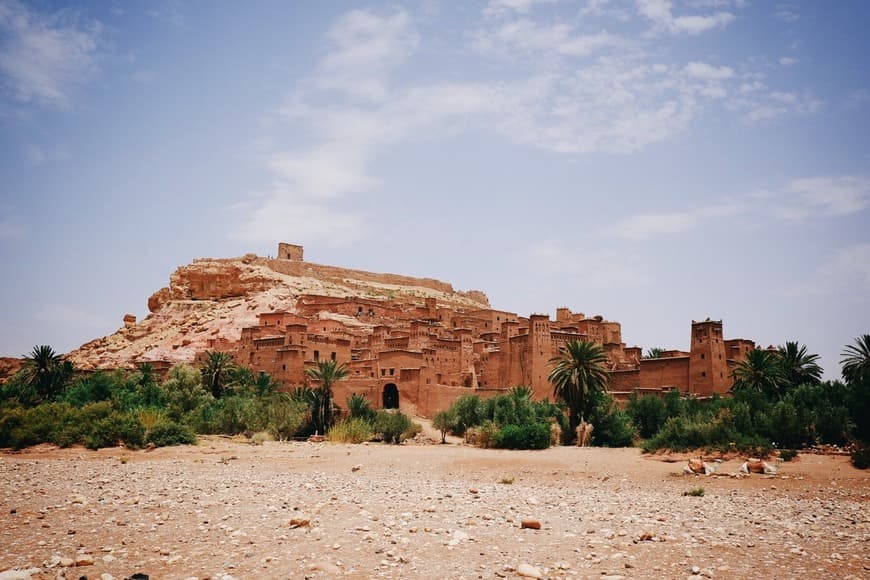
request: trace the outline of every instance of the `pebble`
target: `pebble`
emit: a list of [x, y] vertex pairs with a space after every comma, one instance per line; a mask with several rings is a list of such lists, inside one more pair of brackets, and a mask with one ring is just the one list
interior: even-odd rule
[[536, 567], [526, 563], [521, 563], [516, 569], [516, 573], [520, 576], [530, 578], [535, 578], [537, 579], [544, 578], [540, 569]]

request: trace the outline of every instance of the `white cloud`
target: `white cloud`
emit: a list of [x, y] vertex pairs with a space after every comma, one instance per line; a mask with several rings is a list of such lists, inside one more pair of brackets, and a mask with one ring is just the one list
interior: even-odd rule
[[636, 214], [623, 219], [607, 229], [607, 233], [626, 239], [643, 240], [662, 235], [674, 235], [702, 227], [711, 220], [726, 218], [748, 217], [799, 222], [811, 218], [844, 216], [862, 211], [870, 206], [870, 177], [841, 176], [837, 177], [818, 177], [793, 180], [778, 190], [756, 192], [722, 200], [710, 205], [670, 212], [656, 212]]
[[70, 106], [73, 90], [84, 82], [93, 71], [95, 55], [98, 47], [102, 26], [96, 21], [83, 23], [66, 11], [50, 14], [42, 14], [14, 0], [0, 0], [0, 29], [8, 36], [0, 49], [0, 79], [5, 90], [18, 100], [24, 102], [32, 102], [64, 108]]
[[478, 52], [494, 54], [506, 57], [514, 58], [520, 55], [535, 58], [548, 55], [578, 57], [584, 57], [608, 48], [626, 47], [630, 44], [625, 38], [602, 31], [592, 34], [576, 34], [573, 26], [565, 24], [539, 25], [529, 19], [505, 21], [496, 29], [482, 29], [472, 32], [473, 46]]
[[685, 72], [691, 77], [697, 79], [711, 81], [720, 81], [730, 79], [735, 76], [734, 70], [728, 66], [718, 67], [705, 63], [692, 61], [685, 66]]
[[490, 0], [483, 12], [486, 16], [495, 17], [509, 15], [514, 13], [525, 14], [531, 11], [537, 5], [555, 3], [559, 0]]
[[713, 219], [719, 219], [736, 215], [744, 211], [746, 206], [742, 200], [731, 200], [717, 204], [682, 211], [668, 212], [658, 212], [634, 215], [621, 220], [607, 230], [608, 232], [622, 238], [633, 240], [644, 240], [660, 235], [672, 235], [685, 232], [700, 227], [706, 222]]
[[810, 94], [769, 90], [761, 82], [755, 81], [747, 86], [756, 87], [750, 91], [742, 91], [728, 100], [726, 106], [732, 110], [741, 114], [744, 120], [749, 123], [769, 121], [787, 115], [804, 115], [814, 113], [822, 107], [824, 103]]
[[409, 14], [402, 9], [389, 16], [382, 16], [362, 10], [354, 10], [341, 17], [326, 35], [331, 43], [329, 51], [319, 63], [319, 75], [314, 80], [320, 88], [336, 90], [348, 94], [373, 100], [381, 100], [387, 97], [386, 76], [391, 70], [405, 61], [416, 49], [419, 43], [419, 36], [411, 22]]
[[800, 15], [798, 12], [794, 11], [792, 7], [787, 5], [778, 5], [774, 13], [774, 17], [789, 23], [793, 23], [800, 19]]
[[786, 66], [786, 67], [795, 65], [799, 63], [799, 59], [798, 59], [791, 57], [782, 57], [778, 60], [781, 66]]
[[870, 177], [843, 176], [841, 177], [820, 177], [795, 180], [789, 183], [786, 189], [786, 195], [789, 199], [789, 203], [779, 215], [788, 219], [804, 219], [814, 216], [838, 216], [856, 213], [870, 207]]
[[673, 3], [669, 0], [637, 0], [637, 7], [640, 14], [650, 20], [659, 27], [673, 34], [685, 33], [691, 35], [696, 35], [717, 28], [724, 28], [735, 19], [735, 15], [730, 12], [721, 11], [703, 15], [674, 16], [672, 11]]

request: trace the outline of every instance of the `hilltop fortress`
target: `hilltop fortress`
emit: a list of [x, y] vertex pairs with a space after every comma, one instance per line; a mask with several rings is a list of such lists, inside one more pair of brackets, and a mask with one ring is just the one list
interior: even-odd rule
[[751, 340], [724, 340], [722, 321], [692, 321], [690, 351], [668, 350], [655, 359], [642, 359], [642, 348], [623, 343], [620, 323], [558, 307], [555, 320], [542, 313], [526, 317], [491, 308], [485, 295], [479, 291], [458, 292], [449, 284], [432, 279], [366, 272], [304, 262], [302, 246], [280, 243], [276, 259], [249, 255], [233, 259], [201, 259], [174, 272], [169, 286], [153, 294], [148, 302], [151, 314], [139, 323], [131, 315], [124, 316], [124, 327], [111, 336], [89, 342], [67, 356], [82, 368], [131, 367], [147, 361], [163, 372], [176, 362], [191, 362], [207, 350], [231, 352], [239, 363], [269, 374], [289, 388], [306, 383], [305, 369], [326, 358], [347, 364], [350, 377], [334, 386], [336, 402], [342, 403], [351, 393], [364, 393], [377, 407], [405, 409], [429, 417], [463, 394], [492, 394], [520, 384], [532, 387], [536, 398], [553, 397], [548, 379], [552, 358], [568, 340], [589, 340], [601, 344], [608, 356], [614, 396], [625, 399], [631, 392], [656, 393], [674, 389], [701, 397], [728, 392], [732, 382], [730, 369], [756, 345]]

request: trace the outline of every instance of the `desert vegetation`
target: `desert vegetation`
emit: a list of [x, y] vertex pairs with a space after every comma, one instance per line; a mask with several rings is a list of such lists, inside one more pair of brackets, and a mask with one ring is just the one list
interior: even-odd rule
[[[778, 448], [787, 455], [793, 450], [817, 444], [852, 445], [854, 465], [865, 468], [870, 460], [870, 335], [864, 335], [845, 347], [842, 362], [842, 381], [823, 381], [817, 357], [797, 342], [788, 342], [774, 350], [754, 350], [733, 369], [734, 382], [730, 396], [701, 400], [672, 391], [662, 396], [632, 396], [623, 410], [608, 393], [609, 378], [601, 345], [579, 341], [566, 344], [554, 359], [550, 377], [555, 400], [533, 400], [531, 388], [519, 385], [492, 397], [461, 395], [449, 408], [434, 415], [432, 423], [444, 442], [449, 432], [479, 446], [512, 449], [538, 449], [575, 442], [577, 425], [587, 422], [593, 426], [591, 444], [599, 446], [640, 446], [646, 451], [700, 449], [749, 452], [764, 455]], [[197, 365], [178, 364], [160, 381], [150, 364], [135, 369], [81, 373], [47, 346], [36, 346], [26, 358], [22, 369], [0, 388], [0, 446], [18, 448], [46, 442], [64, 447], [79, 444], [93, 449], [122, 443], [130, 448], [195, 443], [196, 434], [245, 434], [278, 441], [320, 433], [333, 442], [356, 443], [373, 440], [396, 444], [414, 436], [422, 428], [398, 410], [375, 410], [365, 396], [356, 393], [345, 401], [344, 410], [334, 402], [332, 387], [348, 375], [347, 367], [332, 360], [320, 361], [307, 372], [313, 387], [301, 386], [284, 393], [271, 377], [237, 364], [230, 354], [206, 351]]]

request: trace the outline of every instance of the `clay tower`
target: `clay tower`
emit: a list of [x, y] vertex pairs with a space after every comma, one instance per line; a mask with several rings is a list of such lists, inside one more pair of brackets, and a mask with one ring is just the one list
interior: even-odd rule
[[548, 315], [534, 314], [530, 315], [529, 332], [530, 379], [529, 386], [538, 386], [535, 392], [536, 398], [543, 398], [550, 395], [548, 376], [551, 369], [552, 347], [550, 320]]
[[730, 386], [729, 373], [726, 360], [722, 321], [714, 321], [708, 320], [700, 322], [692, 321], [689, 373], [689, 393], [701, 396], [709, 396], [715, 393], [722, 394], [726, 392]]

